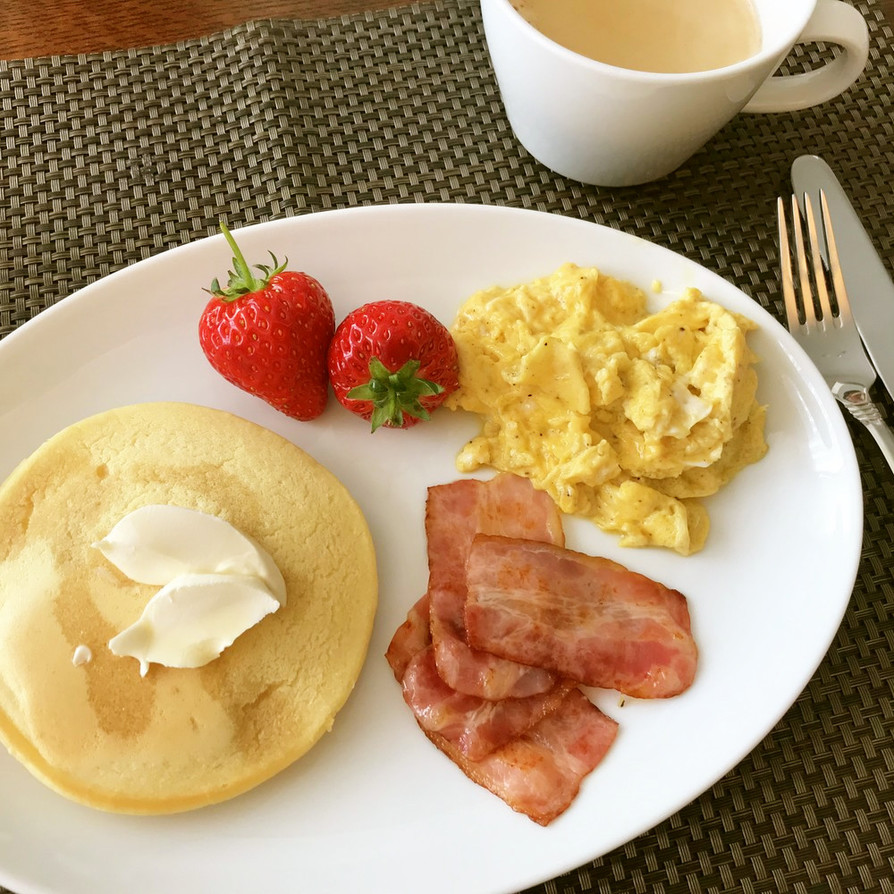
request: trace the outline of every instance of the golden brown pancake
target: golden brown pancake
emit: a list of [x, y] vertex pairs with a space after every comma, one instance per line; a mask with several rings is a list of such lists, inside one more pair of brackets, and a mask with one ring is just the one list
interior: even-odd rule
[[[329, 729], [356, 682], [367, 652], [377, 600], [377, 574], [372, 540], [361, 510], [336, 477], [289, 441], [253, 423], [221, 411], [180, 403], [149, 403], [116, 409], [85, 419], [54, 436], [15, 469], [0, 490], [0, 741], [41, 781], [71, 799], [97, 808], [128, 813], [165, 813], [191, 809], [228, 799], [266, 780], [307, 752]], [[177, 505], [220, 516], [264, 547], [275, 560], [287, 583], [287, 604], [239, 637], [219, 658], [198, 669], [179, 669], [153, 664], [143, 678], [137, 659], [112, 655], [107, 641], [138, 618], [157, 587], [132, 583], [91, 546], [133, 509], [153, 503]], [[78, 666], [72, 661], [78, 645], [90, 648], [92, 660]]]

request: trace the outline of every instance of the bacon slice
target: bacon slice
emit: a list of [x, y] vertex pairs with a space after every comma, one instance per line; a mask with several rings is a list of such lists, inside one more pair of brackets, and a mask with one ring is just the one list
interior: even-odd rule
[[412, 658], [431, 644], [429, 613], [429, 597], [427, 592], [410, 609], [405, 620], [394, 634], [385, 655], [397, 681], [401, 682]]
[[569, 682], [560, 683], [547, 693], [524, 698], [493, 701], [458, 693], [446, 684], [437, 671], [432, 648], [428, 646], [410, 660], [402, 680], [403, 696], [424, 731], [438, 733], [453, 744], [466, 758], [476, 761], [521, 735], [558, 707], [574, 684]]
[[510, 697], [524, 697], [548, 691], [555, 685], [556, 676], [548, 670], [530, 667], [469, 648], [466, 639], [464, 608], [467, 593], [465, 567], [469, 549], [476, 534], [496, 534], [562, 544], [564, 540], [560, 513], [548, 495], [535, 489], [527, 479], [508, 474], [501, 474], [488, 481], [465, 479], [429, 488], [426, 510], [426, 528], [429, 562], [430, 621], [438, 671], [449, 686], [458, 692], [494, 700]]
[[633, 697], [648, 698], [669, 697], [685, 691], [692, 683], [697, 665], [697, 649], [692, 634], [685, 596], [607, 559], [584, 555], [549, 544], [504, 537], [478, 536], [470, 549], [467, 566], [468, 594], [465, 611], [465, 625], [470, 644], [511, 660], [546, 667], [586, 685], [614, 689]]
[[469, 778], [494, 793], [515, 810], [545, 826], [565, 811], [577, 795], [583, 778], [599, 764], [611, 746], [617, 733], [618, 724], [598, 709], [577, 689], [572, 689], [559, 707], [523, 735], [479, 761], [472, 761], [441, 734], [425, 731], [430, 739], [461, 768]]

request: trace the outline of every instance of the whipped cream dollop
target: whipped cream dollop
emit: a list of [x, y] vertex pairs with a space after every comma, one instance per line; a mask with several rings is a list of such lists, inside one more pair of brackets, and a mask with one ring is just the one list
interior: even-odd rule
[[137, 658], [142, 675], [146, 674], [151, 663], [180, 668], [200, 667], [217, 658], [236, 638], [286, 603], [286, 584], [273, 559], [259, 544], [221, 518], [178, 506], [148, 505], [126, 515], [113, 528], [106, 537], [94, 544], [112, 564], [133, 581], [162, 587], [146, 605], [139, 619], [108, 642], [114, 655]]

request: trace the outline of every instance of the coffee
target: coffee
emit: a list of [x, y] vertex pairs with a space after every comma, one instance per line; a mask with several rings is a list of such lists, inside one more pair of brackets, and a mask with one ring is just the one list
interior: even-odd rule
[[750, 0], [511, 0], [512, 4], [527, 21], [543, 34], [568, 49], [601, 62], [626, 69], [664, 73], [680, 73], [713, 70], [741, 61], [757, 53], [761, 44], [760, 26]]

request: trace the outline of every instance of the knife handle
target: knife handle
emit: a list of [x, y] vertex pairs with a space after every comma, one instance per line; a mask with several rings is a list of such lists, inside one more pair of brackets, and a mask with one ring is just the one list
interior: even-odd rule
[[867, 389], [859, 385], [851, 383], [836, 383], [832, 389], [834, 395], [841, 404], [849, 411], [852, 416], [864, 425], [875, 440], [882, 452], [890, 468], [894, 471], [894, 433], [885, 422], [879, 409], [872, 400]]

